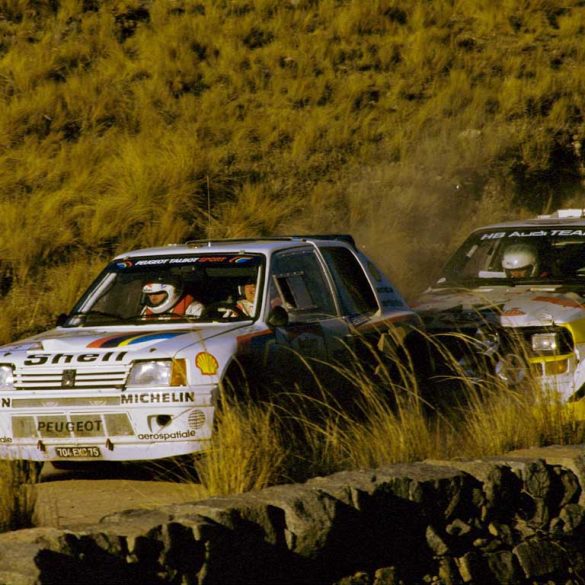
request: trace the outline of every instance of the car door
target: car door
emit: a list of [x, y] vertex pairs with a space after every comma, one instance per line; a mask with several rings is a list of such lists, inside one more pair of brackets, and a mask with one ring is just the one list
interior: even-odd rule
[[320, 375], [328, 369], [327, 363], [337, 359], [345, 337], [348, 332], [347, 324], [338, 316], [338, 309], [328, 277], [317, 254], [313, 248], [307, 247], [279, 252], [273, 255], [269, 277], [269, 299], [271, 307], [279, 305], [286, 309], [289, 316], [289, 322], [286, 326], [277, 328], [275, 353], [273, 365], [288, 377], [293, 376], [303, 382], [313, 373]]
[[344, 337], [344, 343], [338, 348], [337, 359], [344, 362], [371, 360], [373, 356], [369, 355], [371, 344], [375, 346], [379, 337], [379, 333], [374, 333], [375, 338], [369, 339], [368, 334], [358, 333], [362, 325], [366, 324], [380, 308], [375, 294], [361, 264], [351, 250], [344, 246], [327, 245], [318, 247], [323, 257], [335, 286], [341, 314], [348, 330]]
[[379, 379], [387, 381], [389, 375], [400, 383], [411, 382], [414, 374], [420, 382], [431, 374], [433, 368], [425, 335], [421, 330], [421, 320], [405, 302], [388, 280], [365, 255], [345, 247], [328, 244], [320, 248], [338, 292], [341, 312], [350, 327], [346, 347], [353, 347], [352, 357], [357, 370], [375, 373]]

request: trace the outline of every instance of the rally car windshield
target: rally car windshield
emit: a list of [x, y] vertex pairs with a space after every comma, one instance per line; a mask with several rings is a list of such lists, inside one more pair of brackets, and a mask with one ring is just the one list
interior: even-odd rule
[[442, 276], [436, 283], [436, 287], [479, 287], [483, 286], [527, 284], [535, 285], [570, 284], [585, 285], [585, 229], [565, 227], [537, 229], [516, 228], [500, 230], [487, 230], [475, 233], [460, 247], [447, 264]]
[[249, 254], [201, 254], [193, 255], [134, 257], [115, 261], [110, 264], [87, 291], [68, 316], [63, 326], [75, 327], [114, 324], [150, 324], [154, 322], [229, 322], [255, 319], [259, 312], [260, 296], [264, 270], [264, 256]]

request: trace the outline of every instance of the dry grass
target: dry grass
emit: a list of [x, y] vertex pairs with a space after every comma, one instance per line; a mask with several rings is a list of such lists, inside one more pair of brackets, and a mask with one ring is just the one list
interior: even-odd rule
[[534, 390], [513, 391], [501, 386], [479, 393], [472, 389], [465, 399], [465, 404], [440, 413], [428, 413], [417, 400], [405, 399], [391, 405], [387, 400], [380, 399], [379, 389], [364, 388], [368, 401], [358, 419], [338, 411], [333, 400], [327, 416], [315, 420], [289, 411], [286, 417], [295, 419], [294, 436], [290, 431], [291, 427], [275, 418], [275, 405], [246, 405], [231, 409], [224, 414], [209, 454], [197, 461], [196, 467], [203, 485], [210, 495], [238, 493], [292, 480], [302, 481], [316, 475], [324, 475], [345, 469], [371, 468], [394, 463], [458, 457], [471, 459], [500, 454], [515, 449], [554, 444], [573, 444], [582, 439], [582, 430], [554, 394], [545, 395]]
[[582, 428], [554, 391], [542, 391], [537, 381], [528, 376], [520, 386], [510, 388], [499, 378], [484, 371], [481, 381], [466, 374], [471, 364], [462, 365], [442, 347], [445, 361], [451, 359], [452, 372], [450, 380], [442, 380], [439, 391], [450, 394], [432, 400], [428, 380], [421, 385], [420, 375], [401, 351], [379, 359], [374, 370], [365, 368], [363, 357], [356, 358], [351, 367], [336, 368], [335, 378], [317, 380], [313, 392], [295, 390], [275, 396], [263, 403], [238, 403], [223, 410], [210, 454], [198, 460], [197, 467], [202, 483], [210, 495], [236, 493], [289, 481], [303, 481], [310, 477], [356, 468], [373, 468], [391, 463], [420, 461], [427, 459], [476, 458], [500, 454], [514, 449], [553, 444], [572, 444], [582, 440]]
[[530, 385], [517, 391], [511, 390], [501, 384], [486, 393], [484, 388], [481, 397], [476, 394], [472, 397], [471, 405], [463, 412], [466, 420], [461, 439], [461, 456], [474, 458], [501, 454], [514, 449], [551, 444], [562, 444], [573, 443], [581, 438], [574, 418], [561, 402], [556, 393], [552, 392], [547, 393]]
[[[0, 299], [2, 315], [19, 313], [11, 304], [32, 283], [41, 290], [55, 264], [67, 268], [83, 258], [93, 258], [134, 247], [207, 235], [207, 180], [212, 198], [211, 232], [214, 237], [307, 231], [351, 230], [409, 297], [428, 284], [447, 254], [470, 227], [513, 214], [539, 211], [568, 199], [582, 203], [584, 78], [581, 72], [585, 10], [578, 1], [526, 4], [521, 11], [515, 3], [395, 1], [362, 2], [253, 0], [194, 4], [175, 0], [119, 2], [0, 0], [0, 199], [0, 275], [10, 273], [20, 293]], [[19, 322], [2, 318], [1, 339], [20, 334]], [[70, 308], [68, 295], [51, 303], [54, 315]]]
[[286, 441], [279, 433], [274, 411], [270, 406], [261, 406], [248, 403], [226, 405], [217, 416], [216, 429], [211, 448], [202, 459], [197, 460], [195, 466], [201, 482], [210, 495], [234, 494], [262, 488], [277, 482], [282, 478], [282, 466], [287, 454]]
[[[429, 284], [448, 255], [470, 229], [489, 222], [548, 210], [565, 202], [583, 208], [585, 113], [585, 8], [579, 0], [492, 3], [481, 0], [236, 0], [194, 3], [181, 0], [80, 1], [0, 0], [0, 291], [0, 343], [49, 326], [58, 314], [67, 310], [110, 255], [132, 248], [210, 235], [217, 237], [349, 230], [409, 298]], [[259, 487], [248, 476], [257, 474], [262, 484], [302, 473], [457, 453], [464, 435], [472, 453], [563, 438], [565, 422], [553, 402], [487, 388], [465, 411], [457, 426], [422, 407], [406, 376], [391, 393], [407, 397], [389, 405], [375, 398], [380, 382], [354, 381], [369, 408], [358, 422], [332, 406], [320, 425], [311, 424], [301, 408], [302, 446], [296, 454], [282, 450], [273, 410], [254, 409], [225, 419], [226, 435], [217, 448], [217, 469], [208, 471], [207, 482], [237, 490]], [[514, 418], [526, 419], [533, 431], [515, 437]], [[279, 464], [276, 478], [263, 465], [273, 457]], [[256, 437], [249, 434], [250, 419], [265, 430]], [[233, 485], [222, 461], [232, 461]], [[208, 184], [212, 202], [211, 222], [207, 212]], [[258, 451], [260, 460], [247, 460], [247, 453]], [[260, 448], [247, 447], [258, 438]]]

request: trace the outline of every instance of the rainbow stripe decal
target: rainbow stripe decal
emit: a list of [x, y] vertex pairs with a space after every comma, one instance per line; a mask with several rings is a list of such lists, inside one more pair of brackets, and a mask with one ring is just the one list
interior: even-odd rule
[[154, 341], [170, 339], [190, 332], [181, 331], [179, 332], [159, 332], [147, 334], [135, 334], [137, 333], [122, 335], [110, 336], [92, 341], [91, 343], [86, 346], [89, 348], [111, 348], [139, 344]]

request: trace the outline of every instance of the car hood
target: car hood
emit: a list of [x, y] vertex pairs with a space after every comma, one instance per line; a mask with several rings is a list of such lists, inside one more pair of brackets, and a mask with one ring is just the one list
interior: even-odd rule
[[484, 287], [476, 289], [434, 289], [425, 292], [413, 306], [429, 327], [444, 326], [447, 320], [451, 323], [465, 321], [489, 320], [497, 322], [506, 327], [542, 326], [566, 323], [585, 317], [585, 298], [573, 291], [563, 291], [559, 288], [549, 287], [513, 286], [515, 287]]
[[149, 356], [164, 357], [172, 356], [189, 345], [200, 343], [221, 335], [226, 335], [249, 324], [236, 323], [229, 325], [225, 324], [208, 326], [197, 328], [190, 327], [162, 328], [118, 328], [114, 330], [110, 328], [59, 328], [1, 347], [0, 352], [13, 355], [19, 352], [57, 354], [55, 353], [74, 354], [81, 353], [86, 354], [113, 351], [124, 351], [129, 356], [144, 353]]

